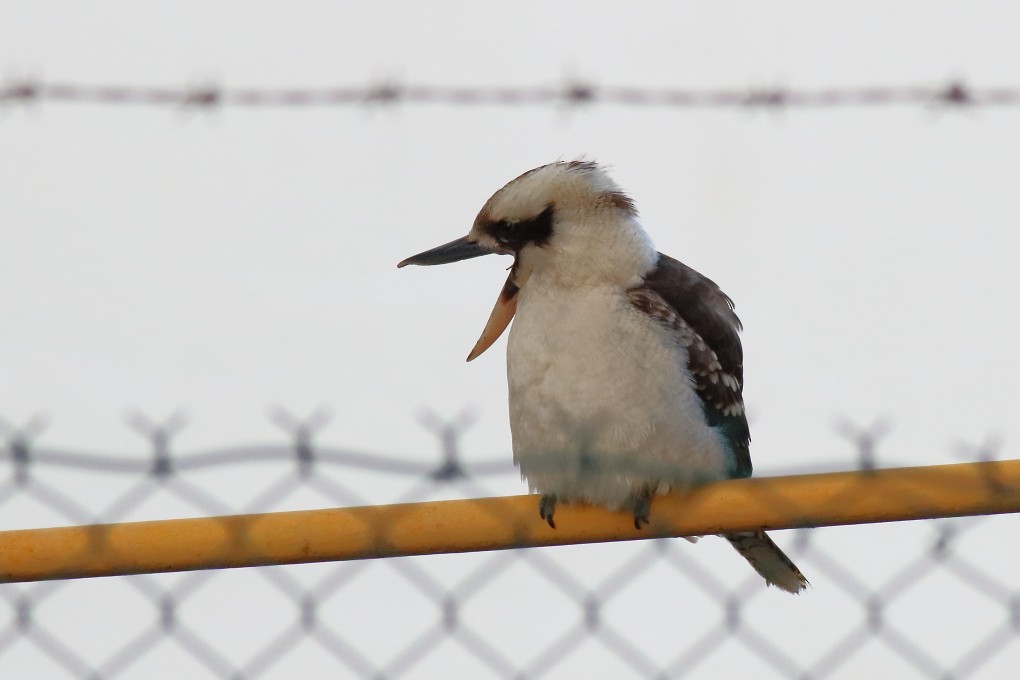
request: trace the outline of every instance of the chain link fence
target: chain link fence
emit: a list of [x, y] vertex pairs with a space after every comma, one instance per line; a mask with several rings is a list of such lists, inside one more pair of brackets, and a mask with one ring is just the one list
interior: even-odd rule
[[[446, 677], [769, 678], [859, 678], [868, 673], [897, 678], [1009, 678], [1020, 663], [1020, 546], [1015, 515], [776, 532], [774, 536], [813, 584], [798, 598], [766, 587], [724, 541], [709, 537], [695, 544], [673, 539], [259, 568], [0, 585], [0, 678], [288, 678], [297, 677], [408, 678]], [[431, 460], [379, 455], [319, 445], [316, 436], [328, 419], [320, 412], [303, 421], [278, 410], [273, 418], [290, 435], [291, 443], [177, 454], [172, 439], [185, 423], [179, 416], [159, 424], [136, 415], [129, 423], [149, 440], [148, 453], [134, 457], [77, 453], [46, 448], [38, 438], [42, 423], [4, 427], [6, 477], [0, 484], [0, 529], [12, 529], [520, 494], [523, 488], [510, 459], [478, 460], [459, 449], [459, 438], [471, 419], [424, 418], [440, 449]], [[880, 467], [875, 451], [887, 427], [841, 428], [841, 451], [851, 442], [862, 470]], [[969, 450], [969, 458], [994, 458], [994, 444]]]

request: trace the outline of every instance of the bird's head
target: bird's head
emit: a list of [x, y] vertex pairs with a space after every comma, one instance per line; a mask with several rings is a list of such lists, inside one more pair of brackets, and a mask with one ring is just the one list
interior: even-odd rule
[[403, 260], [397, 266], [445, 264], [492, 253], [513, 255], [515, 260], [492, 314], [468, 361], [478, 356], [498, 338], [509, 324], [515, 312], [518, 291], [534, 276], [550, 277], [562, 285], [612, 283], [635, 285], [656, 260], [656, 250], [636, 220], [636, 210], [632, 201], [596, 163], [585, 161], [554, 162], [526, 172], [501, 188], [483, 206], [467, 236]]

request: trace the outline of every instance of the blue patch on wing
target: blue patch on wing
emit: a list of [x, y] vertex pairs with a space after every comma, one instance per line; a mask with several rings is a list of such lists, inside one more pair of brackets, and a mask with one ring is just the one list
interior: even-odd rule
[[750, 477], [752, 473], [752, 466], [749, 450], [750, 437], [748, 423], [744, 414], [736, 415], [724, 415], [722, 411], [703, 401], [702, 408], [708, 425], [718, 432], [731, 456], [729, 473], [731, 478], [743, 478]]

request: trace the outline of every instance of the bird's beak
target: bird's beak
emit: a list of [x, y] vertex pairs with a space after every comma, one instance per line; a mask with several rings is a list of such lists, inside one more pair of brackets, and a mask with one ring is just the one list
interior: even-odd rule
[[[516, 311], [516, 304], [519, 287], [514, 281], [516, 267], [512, 268], [480, 337], [468, 356], [466, 361], [471, 361], [480, 355], [498, 339], [509, 325]], [[398, 263], [398, 268], [408, 265], [434, 265], [451, 263], [493, 253], [466, 236], [408, 258]]]
[[512, 269], [499, 295], [488, 320], [479, 338], [467, 358], [468, 363], [479, 356], [497, 340], [509, 325], [516, 311], [517, 295], [519, 288], [513, 281], [515, 271]]
[[469, 240], [466, 236], [423, 252], [408, 258], [398, 263], [398, 269], [407, 265], [434, 265], [451, 263], [490, 254], [494, 252], [483, 247], [476, 241]]

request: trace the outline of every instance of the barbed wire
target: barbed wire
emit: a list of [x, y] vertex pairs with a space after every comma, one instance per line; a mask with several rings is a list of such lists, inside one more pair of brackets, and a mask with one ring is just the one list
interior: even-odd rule
[[1020, 106], [1020, 86], [976, 86], [958, 79], [939, 84], [816, 87], [810, 88], [763, 86], [724, 88], [650, 87], [603, 85], [574, 80], [557, 85], [509, 86], [474, 85], [454, 86], [400, 83], [387, 80], [363, 85], [324, 87], [231, 87], [207, 83], [179, 86], [50, 82], [33, 77], [0, 84], [0, 107], [46, 103], [79, 103], [109, 106], [130, 105], [200, 109], [227, 107], [250, 108], [293, 108], [416, 105], [431, 104], [453, 106], [560, 106], [575, 107], [601, 105], [658, 108], [697, 109], [827, 109], [852, 107], [937, 106], [960, 108]]

